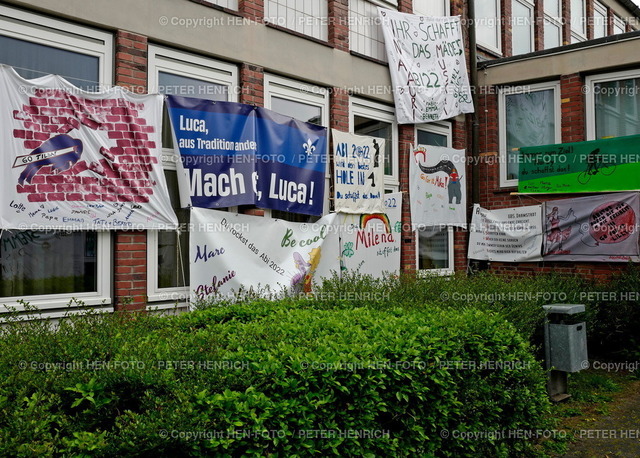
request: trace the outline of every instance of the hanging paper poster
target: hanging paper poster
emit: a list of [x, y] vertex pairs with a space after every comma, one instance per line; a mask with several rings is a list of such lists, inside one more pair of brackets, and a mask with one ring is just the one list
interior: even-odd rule
[[191, 211], [190, 256], [190, 275], [192, 290], [192, 302], [231, 293], [241, 288], [270, 288], [271, 293], [279, 293], [285, 290], [291, 293], [312, 293], [313, 282], [339, 272], [339, 248], [338, 237], [329, 237], [334, 231], [332, 227], [335, 214], [328, 215], [313, 223], [293, 223], [285, 221], [193, 207]]
[[384, 182], [384, 161], [385, 139], [346, 133], [332, 129], [334, 156], [334, 169], [335, 211], [347, 213], [376, 213], [383, 212]]
[[3, 228], [26, 230], [67, 229], [174, 229], [178, 222], [171, 205], [160, 158], [162, 97], [158, 95], [137, 95], [118, 87], [99, 93], [84, 92], [58, 76], [50, 75], [31, 80], [22, 79], [11, 67], [0, 65], [0, 141], [4, 165], [1, 169], [0, 223]]
[[373, 276], [375, 278], [381, 278], [386, 274], [399, 274], [401, 260], [400, 255], [402, 226], [401, 222], [402, 192], [384, 194], [385, 213], [355, 215], [339, 213], [335, 222], [340, 229], [341, 270]]
[[250, 204], [265, 208], [312, 215], [321, 215], [323, 211], [324, 182], [326, 165], [327, 129], [314, 124], [302, 122], [260, 107], [230, 102], [222, 102], [192, 98], [167, 96], [167, 104], [174, 135], [174, 142], [181, 159], [179, 163], [182, 205], [209, 208], [219, 208]]
[[573, 193], [640, 190], [640, 135], [635, 135], [590, 141], [520, 148], [518, 191], [524, 193]]
[[638, 216], [640, 212], [640, 199], [638, 193], [612, 193], [578, 198], [549, 201], [544, 203], [544, 245], [543, 252], [544, 260], [563, 261], [625, 262], [632, 261], [636, 262], [640, 260], [638, 241]]
[[484, 209], [475, 203], [473, 211], [472, 221], [469, 229], [470, 235], [468, 253], [468, 258], [481, 260], [509, 262], [530, 262], [541, 261], [542, 237], [542, 205], [490, 210]]
[[445, 147], [431, 146], [417, 146], [409, 157], [409, 171], [411, 218], [414, 226], [425, 226], [448, 225], [466, 227], [466, 179], [464, 175], [465, 165], [465, 151]]
[[462, 113], [472, 113], [474, 109], [467, 73], [461, 25], [459, 16], [437, 17], [428, 17], [402, 13], [388, 9], [378, 8], [391, 75], [398, 123], [403, 124], [431, 122], [450, 118]]

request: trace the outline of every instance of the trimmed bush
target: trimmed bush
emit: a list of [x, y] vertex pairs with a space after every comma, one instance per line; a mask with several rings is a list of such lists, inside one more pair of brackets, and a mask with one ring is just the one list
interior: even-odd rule
[[12, 323], [2, 329], [0, 365], [0, 456], [69, 455], [124, 456], [132, 455], [221, 456], [262, 455], [290, 456], [323, 455], [414, 456], [522, 456], [531, 446], [525, 439], [473, 438], [472, 433], [541, 429], [548, 408], [544, 374], [524, 338], [498, 315], [477, 310], [403, 306], [391, 308], [391, 299], [364, 307], [304, 299], [285, 298], [275, 302], [261, 300], [219, 308], [214, 307], [175, 317], [140, 315], [92, 315], [68, 318], [54, 331], [44, 322]]

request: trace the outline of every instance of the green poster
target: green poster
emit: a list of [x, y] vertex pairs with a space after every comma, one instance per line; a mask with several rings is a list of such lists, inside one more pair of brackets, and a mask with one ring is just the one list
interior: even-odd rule
[[636, 135], [589, 141], [519, 148], [519, 182], [518, 191], [522, 193], [570, 193], [623, 191], [640, 190], [640, 135]]

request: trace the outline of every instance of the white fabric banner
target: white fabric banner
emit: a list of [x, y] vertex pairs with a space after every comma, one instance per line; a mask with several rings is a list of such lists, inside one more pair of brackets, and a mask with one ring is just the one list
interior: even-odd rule
[[336, 219], [336, 223], [339, 228], [341, 243], [341, 270], [352, 271], [380, 278], [387, 274], [398, 274], [400, 269], [400, 261], [401, 236], [402, 192], [384, 194], [385, 213], [356, 215], [340, 213]]
[[548, 201], [544, 203], [544, 243], [543, 256], [545, 261], [640, 262], [639, 236], [640, 214], [640, 195], [637, 191], [627, 193], [606, 193], [584, 197]]
[[240, 288], [270, 288], [272, 293], [279, 293], [285, 290], [295, 293], [310, 293], [313, 281], [340, 272], [338, 236], [333, 236], [334, 231], [333, 224], [336, 214], [330, 214], [313, 223], [294, 223], [278, 220], [193, 207], [191, 211], [190, 260], [191, 298], [193, 302], [232, 293]]
[[414, 149], [409, 159], [409, 171], [411, 218], [414, 226], [426, 226], [449, 225], [466, 228], [466, 179], [464, 175], [466, 161], [465, 151], [445, 147], [431, 146], [420, 146]]
[[481, 260], [511, 262], [534, 262], [542, 260], [541, 252], [542, 246], [542, 205], [490, 210], [484, 209], [475, 203], [473, 211], [472, 221], [469, 229], [470, 235], [468, 253], [468, 258]]
[[398, 124], [430, 122], [450, 118], [462, 113], [470, 113], [474, 111], [470, 87], [467, 73], [461, 25], [459, 16], [439, 17], [428, 17], [402, 13], [388, 9], [378, 8], [388, 59], [394, 93]]
[[334, 169], [335, 211], [346, 213], [380, 213], [384, 211], [383, 199], [384, 195], [384, 161], [385, 139], [371, 137], [342, 132], [332, 129], [334, 157]]
[[85, 92], [58, 76], [50, 75], [31, 80], [22, 79], [11, 67], [0, 65], [0, 141], [4, 165], [1, 170], [0, 224], [2, 228], [26, 230], [65, 229], [77, 230], [88, 229], [175, 229], [178, 223], [170, 201], [161, 162], [161, 141], [162, 95], [137, 95], [118, 87], [99, 93]]

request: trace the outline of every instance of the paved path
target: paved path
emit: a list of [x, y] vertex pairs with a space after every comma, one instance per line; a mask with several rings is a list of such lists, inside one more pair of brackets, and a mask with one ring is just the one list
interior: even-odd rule
[[565, 457], [597, 458], [610, 457], [640, 457], [640, 381], [634, 381], [628, 388], [622, 396], [611, 403], [611, 409], [609, 415], [600, 416], [591, 424], [575, 432], [577, 441], [569, 446], [569, 450]]

